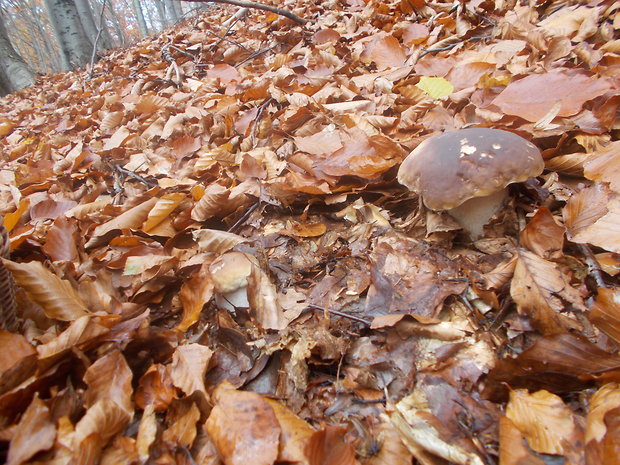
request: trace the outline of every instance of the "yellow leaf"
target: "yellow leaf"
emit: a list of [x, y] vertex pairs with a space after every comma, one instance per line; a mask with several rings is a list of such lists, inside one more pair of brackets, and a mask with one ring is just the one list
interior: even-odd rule
[[454, 90], [453, 86], [450, 82], [443, 78], [439, 77], [431, 77], [424, 76], [420, 80], [416, 87], [427, 93], [429, 95], [434, 98], [440, 98], [445, 97], [451, 94]]

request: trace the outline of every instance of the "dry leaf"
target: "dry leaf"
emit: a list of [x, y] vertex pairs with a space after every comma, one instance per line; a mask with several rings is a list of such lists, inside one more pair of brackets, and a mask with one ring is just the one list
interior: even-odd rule
[[10, 445], [7, 458], [7, 465], [18, 465], [28, 460], [40, 451], [44, 451], [49, 449], [53, 446], [56, 435], [56, 428], [48, 407], [44, 403], [36, 394], [34, 398], [24, 413], [16, 428], [12, 439]]
[[531, 448], [536, 452], [557, 455], [565, 455], [571, 447], [575, 446], [576, 442], [582, 440], [581, 435], [571, 411], [563, 402], [561, 398], [553, 394], [543, 390], [530, 394], [525, 390], [516, 390], [511, 392], [509, 402], [506, 408], [506, 415], [524, 436]]
[[493, 101], [504, 113], [521, 117], [531, 122], [535, 122], [543, 118], [557, 102], [562, 102], [557, 116], [573, 116], [581, 110], [584, 103], [605, 93], [610, 87], [609, 82], [604, 79], [595, 79], [580, 71], [564, 69], [557, 69], [547, 73], [530, 75], [519, 80], [511, 82]]
[[269, 403], [256, 393], [239, 391], [226, 384], [221, 384], [214, 393], [213, 398], [215, 404], [205, 425], [206, 429], [226, 464], [235, 465], [245, 465], [249, 463], [260, 465], [272, 465], [277, 459], [279, 452], [279, 440], [281, 429], [273, 409]]
[[47, 269], [40, 262], [18, 263], [3, 259], [4, 266], [11, 271], [17, 285], [25, 289], [31, 299], [43, 308], [47, 317], [63, 321], [73, 321], [89, 313], [89, 310], [76, 291], [69, 282], [60, 278]]
[[204, 377], [213, 352], [207, 347], [203, 345], [194, 343], [179, 346], [174, 352], [170, 369], [173, 384], [180, 389], [188, 396], [197, 391], [202, 393], [208, 398], [205, 387]]

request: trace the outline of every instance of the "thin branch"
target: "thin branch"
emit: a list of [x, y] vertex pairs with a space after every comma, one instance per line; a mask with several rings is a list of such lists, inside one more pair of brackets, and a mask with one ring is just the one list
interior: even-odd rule
[[361, 323], [368, 327], [371, 327], [371, 322], [362, 318], [349, 314], [335, 310], [323, 307], [318, 305], [312, 304], [307, 304], [308, 308], [315, 310], [319, 310], [325, 312]]
[[98, 43], [102, 33], [103, 27], [104, 14], [107, 0], [103, 0], [99, 21], [99, 25], [98, 27], [97, 34], [94, 41], [90, 64], [90, 68], [88, 76], [88, 80], [91, 80], [93, 76], [94, 68], [97, 52]]
[[254, 2], [242, 0], [176, 0], [179, 1], [183, 1], [203, 3], [207, 2], [212, 3], [228, 4], [245, 8], [258, 9], [271, 12], [288, 18], [300, 24], [305, 24], [309, 21], [303, 18], [302, 18], [287, 10]]

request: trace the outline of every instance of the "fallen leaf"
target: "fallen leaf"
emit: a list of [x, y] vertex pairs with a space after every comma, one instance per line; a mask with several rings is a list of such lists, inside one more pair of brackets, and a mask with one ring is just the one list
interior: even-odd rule
[[543, 334], [553, 334], [566, 331], [572, 324], [561, 312], [565, 309], [564, 300], [574, 305], [576, 309], [585, 310], [585, 306], [578, 290], [572, 287], [569, 279], [556, 264], [541, 258], [533, 253], [519, 248], [518, 257], [510, 290], [511, 295], [517, 305], [519, 313], [529, 316], [534, 326]]
[[530, 394], [525, 390], [515, 390], [510, 392], [510, 399], [506, 409], [506, 415], [524, 436], [531, 448], [538, 453], [561, 455], [567, 454], [578, 442], [583, 440], [572, 412], [563, 402], [560, 397], [543, 390]]
[[7, 457], [7, 465], [19, 465], [33, 457], [37, 452], [48, 450], [53, 446], [56, 435], [56, 428], [48, 407], [44, 403], [37, 394], [35, 396], [16, 427], [10, 445]]
[[100, 358], [87, 369], [83, 378], [88, 387], [84, 397], [85, 405], [88, 408], [92, 406], [99, 401], [106, 400], [110, 400], [114, 402], [132, 417], [134, 411], [132, 399], [133, 390], [132, 383], [133, 374], [124, 357], [120, 351], [115, 350]]
[[206, 429], [226, 464], [235, 465], [246, 465], [250, 463], [257, 465], [273, 465], [278, 457], [281, 429], [273, 409], [269, 403], [256, 393], [239, 391], [226, 384], [221, 384], [212, 395], [215, 404], [205, 424]]
[[25, 289], [31, 299], [43, 308], [47, 317], [63, 321], [73, 321], [89, 313], [91, 313], [82, 300], [77, 292], [68, 281], [61, 279], [46, 268], [41, 262], [18, 263], [3, 259], [4, 266], [11, 271], [17, 285]]
[[444, 78], [440, 77], [434, 77], [422, 76], [419, 82], [416, 86], [423, 91], [433, 98], [441, 98], [445, 97], [449, 95], [453, 92], [454, 88], [452, 84]]
[[200, 392], [208, 398], [205, 386], [204, 378], [213, 352], [207, 347], [203, 345], [195, 343], [178, 346], [173, 355], [172, 362], [170, 366], [170, 374], [174, 385], [180, 389], [188, 396], [192, 395], [196, 391]]
[[153, 364], [140, 379], [136, 390], [135, 397], [136, 404], [145, 411], [149, 408], [154, 412], [158, 412], [165, 411], [176, 396], [174, 385], [171, 376], [166, 367], [160, 364]]
[[543, 118], [557, 102], [562, 102], [557, 116], [573, 116], [581, 110], [584, 103], [603, 94], [610, 89], [610, 83], [604, 79], [595, 79], [580, 71], [564, 69], [557, 69], [546, 73], [530, 75], [516, 81], [511, 82], [493, 101], [504, 113], [521, 117], [531, 122], [535, 122]]
[[602, 331], [614, 341], [620, 348], [620, 289], [616, 288], [613, 289], [599, 288], [597, 297], [590, 310], [589, 319]]
[[620, 194], [613, 193], [605, 186], [597, 183], [593, 186], [581, 190], [571, 197], [564, 208], [563, 213], [564, 219], [567, 229], [567, 237], [570, 241], [578, 243], [588, 243], [616, 253], [620, 253], [620, 236], [616, 233], [620, 227]]
[[108, 233], [124, 229], [140, 229], [148, 217], [149, 212], [157, 204], [158, 198], [151, 198], [124, 212], [115, 218], [107, 222], [96, 227], [92, 232], [91, 238], [85, 245], [86, 249], [102, 245], [105, 241]]

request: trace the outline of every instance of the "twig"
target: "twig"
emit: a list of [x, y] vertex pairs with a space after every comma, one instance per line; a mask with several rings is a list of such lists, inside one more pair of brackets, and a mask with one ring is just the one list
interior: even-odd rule
[[224, 33], [210, 48], [211, 51], [215, 51], [221, 42], [223, 42], [231, 30], [237, 23], [239, 20], [239, 18], [235, 18], [228, 27]]
[[147, 180], [134, 172], [130, 170], [124, 168], [119, 165], [115, 164], [114, 167], [116, 170], [125, 175], [133, 178], [141, 182], [147, 186], [150, 187], [154, 187], [156, 184]]
[[260, 201], [258, 201], [248, 208], [248, 209], [240, 219], [232, 226], [226, 231], [230, 233], [233, 232], [244, 222], [245, 222], [250, 215], [259, 205]]
[[275, 48], [278, 44], [274, 44], [274, 45], [264, 49], [257, 51], [253, 53], [248, 57], [240, 62], [240, 63], [236, 64], [235, 67], [236, 68], [253, 59]]
[[101, 10], [99, 21], [99, 25], [95, 39], [93, 45], [93, 49], [91, 57], [89, 74], [88, 75], [88, 80], [91, 80], [93, 76], [95, 60], [96, 59], [98, 43], [102, 33], [103, 27], [103, 23], [104, 13], [106, 5], [107, 0], [104, 0], [102, 5]]
[[589, 273], [593, 278], [598, 287], [603, 288], [608, 288], [608, 285], [605, 283], [601, 269], [594, 255], [590, 249], [586, 244], [577, 244], [579, 250], [584, 257], [588, 266]]
[[362, 318], [342, 312], [323, 307], [318, 305], [312, 304], [308, 304], [308, 308], [315, 310], [319, 310], [325, 312], [338, 316], [356, 321], [363, 324], [368, 327], [371, 327], [371, 322]]
[[303, 18], [302, 18], [287, 10], [254, 2], [242, 0], [176, 0], [179, 1], [183, 1], [205, 3], [213, 3], [228, 4], [245, 8], [256, 9], [267, 11], [286, 17], [300, 24], [305, 24], [309, 21]]

